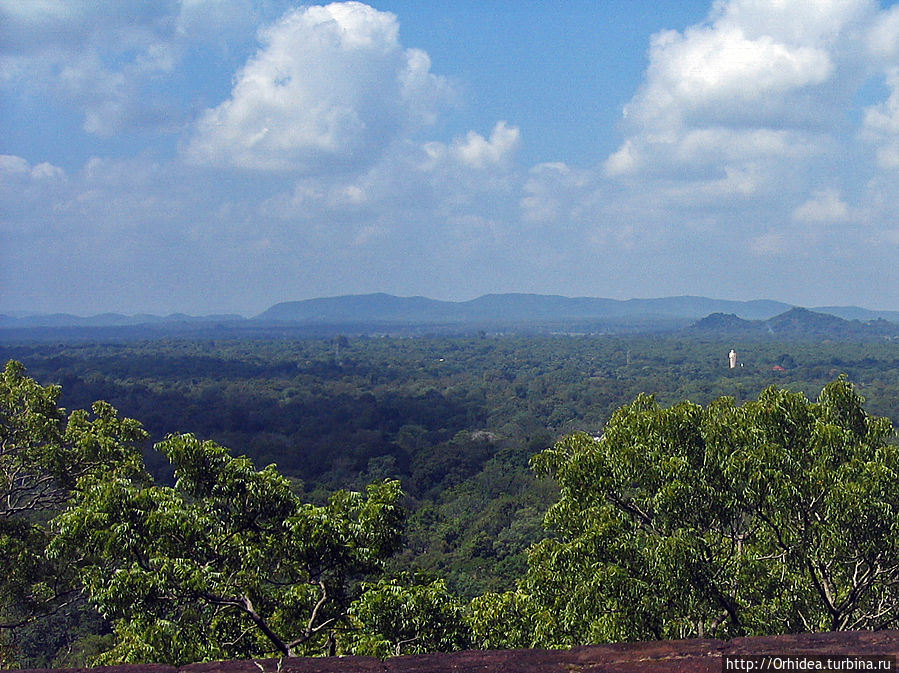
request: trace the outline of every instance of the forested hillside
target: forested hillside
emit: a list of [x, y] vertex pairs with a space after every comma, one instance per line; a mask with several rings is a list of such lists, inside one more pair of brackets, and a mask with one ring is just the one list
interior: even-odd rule
[[[893, 343], [726, 342], [684, 337], [508, 337], [483, 335], [471, 338], [337, 338], [313, 340], [225, 341], [174, 340], [96, 344], [28, 344], [0, 347], [0, 360], [20, 360], [38, 382], [63, 386], [59, 404], [68, 409], [89, 408], [93, 400], [106, 400], [124, 416], [138, 419], [150, 435], [141, 445], [149, 470], [159, 484], [174, 484], [172, 457], [150, 447], [170, 433], [191, 433], [249, 457], [258, 470], [274, 462], [297, 498], [323, 508], [337, 489], [365, 490], [367, 484], [388, 478], [398, 479], [405, 494], [400, 502], [408, 516], [397, 552], [384, 558], [388, 577], [418, 577], [418, 584], [442, 577], [450, 594], [464, 600], [514, 590], [528, 570], [526, 550], [546, 536], [543, 517], [560, 495], [555, 467], [533, 473], [529, 460], [565, 436], [580, 432], [598, 436], [617, 409], [649, 391], [663, 407], [687, 400], [704, 405], [722, 396], [733, 397], [737, 405], [757, 398], [768, 385], [804, 393], [813, 399], [827, 383], [846, 373], [866, 402], [867, 413], [899, 419], [899, 351]], [[65, 636], [33, 643], [26, 647], [34, 663], [49, 663], [67, 648]], [[58, 623], [69, 639], [103, 627], [87, 616], [73, 627]], [[732, 347], [738, 352], [739, 366], [730, 370], [726, 356]], [[389, 584], [382, 588], [382, 598], [390, 595]]]

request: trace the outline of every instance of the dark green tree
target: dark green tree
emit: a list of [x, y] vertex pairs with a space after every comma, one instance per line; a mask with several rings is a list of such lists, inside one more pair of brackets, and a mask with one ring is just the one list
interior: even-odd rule
[[81, 597], [71, 558], [64, 555], [49, 557], [46, 551], [53, 537], [52, 516], [62, 510], [88, 480], [117, 476], [128, 478], [142, 474], [142, 463], [137, 445], [147, 436], [137, 421], [120, 418], [114, 408], [103, 402], [93, 404], [93, 414], [80, 410], [67, 415], [58, 405], [59, 386], [42, 386], [27, 376], [21, 363], [10, 361], [0, 374], [0, 631], [8, 647], [16, 631], [73, 605]]
[[[539, 543], [530, 551], [528, 572], [516, 593], [483, 597], [474, 603], [473, 618], [480, 641], [495, 646], [562, 646], [605, 641], [713, 636], [724, 637], [790, 632], [893, 628], [899, 620], [899, 456], [890, 420], [868, 416], [852, 386], [844, 378], [826, 386], [814, 404], [802, 395], [771, 387], [756, 400], [737, 406], [731, 398], [720, 398], [706, 407], [686, 402], [665, 409], [643, 394], [614, 414], [600, 438], [574, 434], [533, 458], [536, 471], [557, 478], [562, 498], [547, 512], [546, 523], [556, 535]], [[504, 623], [515, 625], [505, 640], [487, 623], [489, 609]]]
[[221, 445], [178, 434], [157, 445], [175, 467], [175, 487], [158, 486], [150, 481], [98, 476], [78, 492], [70, 507], [55, 520], [60, 533], [51, 544], [51, 555], [63, 557], [79, 556], [80, 575], [90, 599], [114, 623], [118, 643], [97, 662], [164, 662], [176, 664], [213, 659], [324, 653], [326, 632], [341, 625], [361, 579], [379, 570], [382, 562], [398, 548], [403, 515], [398, 503], [401, 493], [398, 482], [387, 481], [370, 485], [366, 494], [338, 491], [324, 507], [305, 504], [292, 494], [288, 481], [271, 466], [257, 472], [247, 458], [234, 458]]
[[448, 590], [444, 580], [420, 581], [403, 582], [393, 579], [382, 579], [366, 586], [366, 590], [350, 608], [352, 630], [349, 635], [348, 651], [354, 654], [375, 656], [382, 658], [407, 654], [461, 650], [470, 645], [469, 627], [465, 624], [463, 603]]

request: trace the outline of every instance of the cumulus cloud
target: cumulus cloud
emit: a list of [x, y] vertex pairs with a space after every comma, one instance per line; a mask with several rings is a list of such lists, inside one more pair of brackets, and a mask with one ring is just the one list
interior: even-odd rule
[[849, 214], [849, 207], [841, 198], [839, 191], [834, 189], [817, 190], [812, 197], [796, 208], [793, 212], [793, 218], [799, 222], [808, 223], [830, 223], [846, 220]]
[[[887, 99], [869, 107], [865, 111], [861, 132], [861, 136], [874, 145], [878, 165], [883, 169], [892, 170], [899, 168], [899, 65], [888, 69], [885, 75], [885, 83], [891, 92]], [[899, 23], [896, 27], [897, 38], [899, 38]]]
[[833, 65], [826, 51], [815, 47], [782, 43], [767, 35], [750, 38], [741, 27], [717, 24], [708, 27], [692, 28], [682, 35], [674, 31], [665, 31], [654, 36], [650, 49], [651, 64], [647, 84], [635, 103], [626, 108], [626, 114], [637, 122], [650, 123], [671, 131], [694, 119], [711, 122], [732, 118], [745, 110], [744, 106], [750, 102], [756, 102], [754, 115], [770, 118], [771, 114], [786, 108], [783, 97], [793, 90], [823, 83], [832, 72]]
[[846, 35], [847, 27], [864, 27], [863, 22], [871, 20], [878, 8], [877, 0], [794, 0], [790, 2], [783, 0], [717, 0], [713, 5], [709, 20], [715, 25], [724, 27], [738, 26], [751, 37], [768, 35], [776, 40], [795, 45], [822, 46], [831, 45]]
[[185, 154], [194, 163], [264, 170], [330, 170], [372, 162], [401, 135], [433, 121], [438, 110], [447, 101], [451, 91], [446, 81], [430, 72], [430, 58], [420, 50], [404, 48], [399, 42], [397, 18], [356, 1], [293, 10], [259, 34], [262, 46], [238, 74], [229, 99], [201, 116]]
[[652, 37], [649, 54], [650, 62], [642, 88], [623, 111], [629, 133], [621, 148], [608, 159], [606, 169], [612, 175], [633, 172], [675, 152], [682, 164], [691, 164], [696, 155], [730, 148], [728, 160], [737, 161], [739, 154], [779, 157], [805, 151], [817, 142], [814, 135], [831, 121], [834, 109], [845, 109], [847, 92], [840, 78], [856, 76], [857, 57], [846, 46], [863, 31], [863, 20], [870, 17], [874, 6], [867, 0], [809, 0], [787, 3], [776, 0], [731, 0], [716, 3], [707, 22], [682, 32], [663, 31]]
[[[170, 79], [179, 77], [177, 71], [195, 47], [202, 46], [207, 53], [229, 56], [231, 50], [250, 44], [253, 26], [276, 8], [285, 8], [290, 0], [270, 0], [264, 4], [248, 0], [85, 0], [45, 1], [0, 0], [0, 23], [4, 28], [4, 38], [0, 43], [0, 84], [16, 87], [37, 97], [51, 96], [58, 107], [68, 106], [82, 116], [85, 133], [106, 139], [122, 132], [147, 131], [167, 133], [178, 129], [189, 119], [192, 100], [178, 101]], [[196, 88], [188, 96], [197, 97], [202, 93]]]
[[488, 139], [476, 131], [469, 131], [464, 137], [458, 137], [449, 145], [435, 141], [426, 143], [423, 148], [427, 158], [422, 166], [426, 170], [432, 170], [436, 167], [450, 163], [468, 169], [480, 170], [488, 168], [507, 166], [520, 146], [520, 130], [504, 121], [499, 121], [494, 127]]
[[[691, 272], [688, 262], [698, 249], [710, 251], [699, 266], [711, 268], [726, 258], [735, 266], [751, 263], [752, 269], [739, 274], [744, 281], [757, 276], [786, 277], [782, 261], [787, 255], [797, 263], [790, 269], [811, 278], [828, 266], [799, 260], [842, 259], [855, 261], [838, 267], [856, 276], [841, 281], [856, 288], [864, 285], [858, 278], [871, 277], [870, 253], [884, 254], [894, 240], [899, 213], [896, 198], [899, 182], [899, 6], [885, 8], [876, 0], [715, 0], [705, 21], [679, 31], [664, 30], [651, 37], [643, 82], [622, 110], [620, 142], [600, 166], [603, 199], [593, 199], [598, 220], [610, 225], [595, 226], [597, 245], [626, 250], [612, 235], [623, 230], [640, 249], [670, 250], [664, 266], [673, 277], [686, 278]], [[565, 212], [531, 196], [532, 216], [550, 219]], [[840, 285], [820, 277], [821, 288]]]
[[458, 140], [453, 144], [452, 153], [461, 163], [472, 168], [481, 169], [491, 165], [503, 164], [508, 161], [520, 143], [520, 132], [518, 128], [509, 126], [503, 121], [496, 124], [488, 140], [474, 131], [470, 131], [464, 140]]
[[562, 162], [551, 162], [537, 165], [530, 170], [528, 178], [523, 186], [523, 196], [520, 201], [523, 219], [527, 222], [536, 223], [568, 223], [582, 219], [588, 212], [592, 212], [593, 208], [588, 207], [596, 193], [597, 187], [595, 178], [590, 171], [575, 169]]
[[19, 2], [15, 0], [0, 0], [0, 24], [4, 25], [4, 41], [0, 45], [4, 66], [0, 72], [0, 83], [14, 85], [37, 96], [51, 96], [57, 105], [71, 106], [82, 115], [84, 132], [106, 138], [127, 129], [168, 127], [176, 115], [172, 107], [160, 102], [162, 98], [149, 95], [145, 88], [161, 75], [170, 74], [178, 60], [178, 47], [172, 38], [171, 16], [179, 10], [176, 2], [128, 2], [73, 0], [69, 2]]
[[895, 59], [899, 51], [899, 6], [894, 6], [878, 14], [872, 22], [863, 38], [868, 52], [875, 61], [882, 62]]
[[[881, 168], [899, 168], [899, 9], [882, 10], [876, 0], [717, 0], [705, 21], [680, 32], [666, 29], [650, 38], [649, 63], [642, 85], [623, 111], [624, 138], [602, 165], [605, 177], [626, 189], [622, 193], [647, 227], [662, 209], [681, 214], [684, 227], [700, 212], [720, 229], [737, 228], [747, 248], [759, 254], [773, 254], [794, 237], [760, 227], [808, 225], [843, 221], [852, 216], [844, 194], [860, 199], [858, 170], [874, 157]], [[890, 95], [865, 109], [854, 131], [849, 113], [882, 80]], [[834, 243], [822, 235], [812, 242], [823, 246]], [[838, 186], [822, 190], [817, 186], [824, 182]]]
[[619, 149], [608, 157], [604, 163], [604, 170], [607, 175], [613, 177], [625, 175], [633, 173], [638, 169], [639, 163], [638, 151], [633, 140], [628, 139], [623, 143]]
[[21, 157], [13, 155], [0, 155], [0, 178], [6, 179], [13, 178], [28, 178], [36, 180], [59, 179], [66, 177], [63, 169], [46, 162], [42, 162], [36, 165], [32, 165], [25, 159]]
[[[60, 161], [57, 156], [0, 156], [5, 236], [22, 236], [22, 257], [7, 265], [1, 284], [26, 297], [42, 263], [79, 279], [86, 267], [101, 267], [103, 283], [122, 275], [122, 297], [156, 283], [160, 305], [199, 286], [225, 310], [236, 300], [249, 312], [272, 279], [308, 294], [368, 289], [377, 277], [424, 293], [460, 282], [468, 293], [507, 287], [526, 279], [555, 279], [556, 287], [603, 295], [613, 282], [619, 295], [694, 292], [715, 276], [717, 293], [745, 294], [767, 286], [770, 273], [786, 277], [806, 259], [838, 249], [888, 251], [897, 239], [899, 170], [899, 5], [885, 10], [877, 0], [715, 0], [705, 21], [679, 31], [663, 30], [648, 40], [648, 68], [623, 112], [619, 142], [598, 166], [578, 166], [563, 160], [523, 166], [520, 156], [530, 149], [514, 115], [470, 129], [443, 115], [459, 95], [425, 52], [402, 44], [398, 17], [355, 1], [314, 7], [289, 0], [76, 0], [67, 2], [0, 0], [1, 80], [17, 100], [47, 100], [76, 111], [87, 138], [78, 161]], [[167, 132], [165, 143], [129, 153], [120, 137], [141, 128]], [[224, 270], [190, 276], [189, 268]], [[223, 276], [240, 275], [239, 290]], [[476, 276], [495, 284], [476, 288]]]

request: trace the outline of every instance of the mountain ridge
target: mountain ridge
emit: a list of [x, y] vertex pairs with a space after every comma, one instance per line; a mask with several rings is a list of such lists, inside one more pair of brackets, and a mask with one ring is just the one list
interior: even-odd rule
[[772, 317], [791, 308], [790, 304], [768, 300], [735, 301], [693, 296], [620, 300], [591, 297], [575, 297], [522, 293], [488, 294], [471, 300], [456, 302], [430, 299], [423, 297], [399, 297], [383, 293], [348, 295], [277, 303], [251, 320], [281, 322], [355, 322], [370, 320], [428, 323], [480, 321], [484, 320], [522, 322], [548, 320], [646, 318], [676, 318], [694, 320], [714, 312], [738, 312], [752, 319]]
[[[787, 303], [765, 299], [742, 301], [717, 299], [693, 295], [652, 298], [616, 299], [523, 293], [486, 294], [470, 300], [456, 301], [437, 300], [421, 296], [402, 297], [385, 293], [371, 293], [333, 296], [277, 303], [255, 316], [248, 318], [235, 314], [197, 316], [175, 313], [165, 316], [147, 314], [125, 315], [117, 313], [107, 313], [86, 317], [63, 313], [16, 315], [0, 315], [0, 328], [65, 327], [122, 327], [127, 326], [224, 323], [235, 324], [334, 325], [372, 323], [391, 325], [516, 324], [567, 321], [649, 322], [654, 321], [679, 321], [683, 327], [714, 314], [732, 315], [743, 321], [769, 320], [796, 307]], [[881, 311], [852, 306], [803, 309], [849, 321], [888, 320], [899, 324], [899, 311]]]
[[856, 339], [899, 338], [899, 323], [891, 322], [881, 318], [866, 320], [854, 319], [850, 320], [820, 311], [794, 307], [785, 312], [764, 320], [746, 320], [734, 314], [712, 313], [689, 326], [684, 332], [694, 335], [724, 337], [751, 337], [792, 338], [798, 336], [825, 340], [832, 339]]

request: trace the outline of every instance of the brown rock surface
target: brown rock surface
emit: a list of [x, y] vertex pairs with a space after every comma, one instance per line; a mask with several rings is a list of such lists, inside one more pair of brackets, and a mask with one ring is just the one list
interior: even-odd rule
[[[887, 655], [895, 657], [899, 651], [899, 631], [848, 632], [741, 638], [725, 641], [707, 639], [609, 644], [579, 647], [568, 650], [465, 651], [453, 653], [401, 656], [382, 661], [367, 657], [297, 658], [250, 661], [229, 661], [192, 664], [180, 668], [162, 665], [134, 665], [89, 669], [55, 669], [54, 673], [260, 673], [364, 673], [640, 673], [721, 672], [723, 655]], [[30, 669], [28, 673], [48, 673], [48, 669]]]

